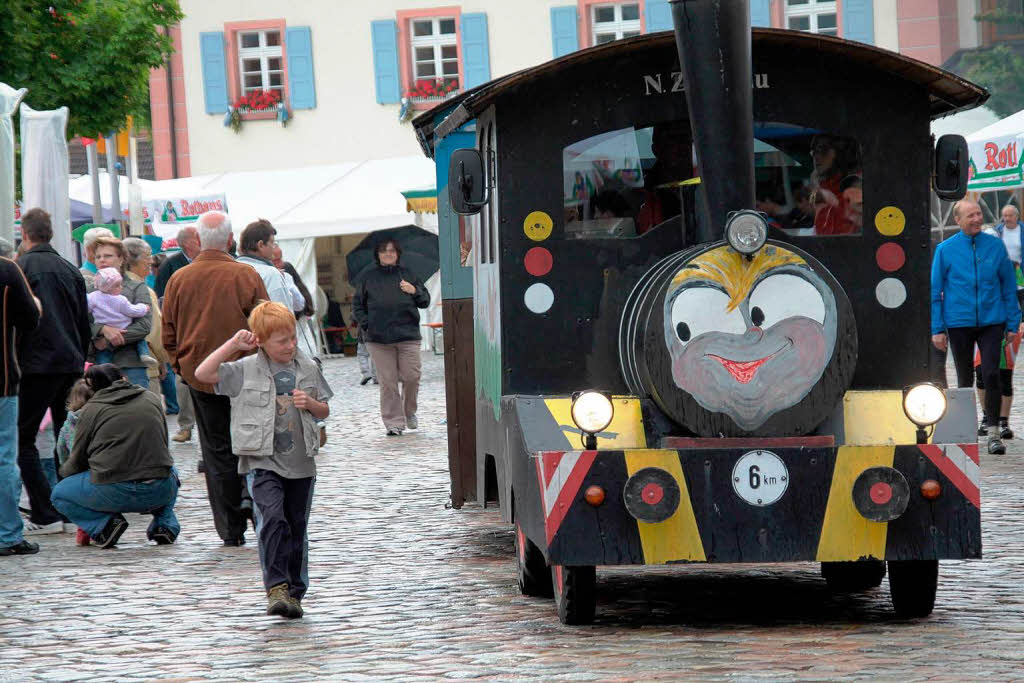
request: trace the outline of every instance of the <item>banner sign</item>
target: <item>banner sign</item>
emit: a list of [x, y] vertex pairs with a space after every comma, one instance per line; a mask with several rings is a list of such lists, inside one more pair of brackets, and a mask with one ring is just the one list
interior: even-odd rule
[[1024, 174], [1022, 174], [1020, 152], [1023, 140], [1016, 135], [1012, 135], [969, 142], [970, 157], [968, 191], [981, 191], [1017, 188], [1024, 185]]
[[207, 195], [147, 200], [144, 204], [145, 219], [149, 222], [151, 233], [166, 238], [174, 238], [182, 228], [192, 226], [200, 215], [205, 212], [215, 210], [227, 213], [227, 202], [224, 194], [213, 194]]

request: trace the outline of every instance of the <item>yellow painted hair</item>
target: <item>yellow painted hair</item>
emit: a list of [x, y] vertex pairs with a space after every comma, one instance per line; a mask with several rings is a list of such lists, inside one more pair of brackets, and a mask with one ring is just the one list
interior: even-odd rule
[[752, 286], [762, 274], [774, 268], [788, 264], [807, 265], [802, 258], [787, 250], [769, 245], [758, 251], [752, 260], [748, 260], [730, 247], [723, 246], [705, 253], [689, 263], [675, 275], [671, 283], [673, 287], [692, 280], [700, 280], [712, 282], [721, 286], [730, 297], [727, 310], [732, 311], [747, 297]]

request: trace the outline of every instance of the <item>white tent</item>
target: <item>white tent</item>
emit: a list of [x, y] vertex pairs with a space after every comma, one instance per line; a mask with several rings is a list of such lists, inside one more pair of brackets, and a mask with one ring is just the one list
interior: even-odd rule
[[1024, 174], [1022, 174], [1021, 155], [1024, 150], [1024, 109], [1010, 116], [978, 130], [967, 136], [970, 156], [970, 179], [967, 186], [970, 191], [983, 191], [1011, 189], [1024, 186]]
[[[277, 170], [230, 172], [161, 181], [140, 181], [144, 201], [170, 198], [224, 194], [236, 237], [253, 219], [266, 218], [274, 225], [285, 259], [292, 263], [304, 281], [314, 287], [317, 281], [315, 238], [359, 234], [386, 228], [415, 224], [437, 233], [436, 216], [409, 212], [401, 191], [435, 185], [435, 163], [423, 157], [415, 156]], [[440, 297], [439, 278], [435, 275], [427, 284], [433, 304], [423, 318], [423, 323], [440, 321]], [[71, 181], [71, 199], [92, 202], [88, 176]], [[109, 205], [109, 189], [101, 198], [105, 205]], [[110, 183], [101, 177], [101, 190]], [[127, 186], [127, 179], [122, 177], [122, 187]]]

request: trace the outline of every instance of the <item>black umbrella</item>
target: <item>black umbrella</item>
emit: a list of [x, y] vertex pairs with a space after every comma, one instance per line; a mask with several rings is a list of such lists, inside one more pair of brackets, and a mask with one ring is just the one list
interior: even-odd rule
[[376, 265], [375, 254], [378, 245], [389, 239], [394, 240], [402, 251], [398, 265], [414, 276], [423, 283], [439, 269], [439, 245], [437, 236], [413, 224], [401, 227], [379, 230], [369, 233], [346, 257], [349, 283], [355, 285]]

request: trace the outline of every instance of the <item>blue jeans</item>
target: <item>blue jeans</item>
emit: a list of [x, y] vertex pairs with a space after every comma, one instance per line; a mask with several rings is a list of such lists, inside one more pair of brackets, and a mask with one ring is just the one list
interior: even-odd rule
[[145, 367], [130, 367], [128, 368], [121, 368], [121, 372], [131, 383], [136, 385], [145, 389], [149, 389], [149, 378]]
[[176, 376], [169, 363], [167, 366], [167, 372], [163, 380], [161, 380], [161, 390], [166, 402], [166, 410], [167, 414], [178, 414], [180, 410], [177, 398]]
[[62, 479], [53, 490], [51, 498], [53, 505], [72, 522], [94, 537], [101, 533], [114, 514], [126, 512], [149, 513], [154, 515], [148, 529], [150, 534], [158, 527], [166, 528], [176, 536], [181, 529], [173, 509], [179, 486], [177, 471], [172, 467], [171, 476], [163, 479], [155, 479], [148, 482], [129, 481], [110, 484], [95, 484], [91, 482], [89, 472], [83, 472]]
[[20, 470], [17, 465], [18, 443], [18, 397], [0, 397], [0, 549], [19, 544], [23, 539], [23, 524], [18, 508], [21, 486]]

